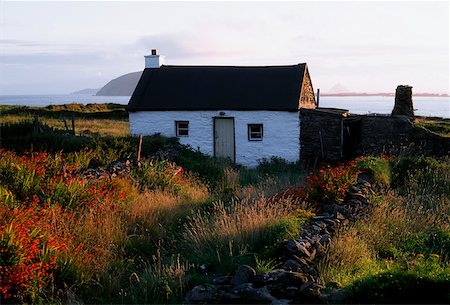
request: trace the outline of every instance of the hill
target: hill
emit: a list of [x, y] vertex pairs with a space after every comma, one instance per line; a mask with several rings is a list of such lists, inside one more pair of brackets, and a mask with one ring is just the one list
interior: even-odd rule
[[97, 96], [131, 96], [140, 78], [142, 71], [137, 71], [139, 72], [134, 72], [126, 74], [114, 79], [109, 82], [96, 93]]

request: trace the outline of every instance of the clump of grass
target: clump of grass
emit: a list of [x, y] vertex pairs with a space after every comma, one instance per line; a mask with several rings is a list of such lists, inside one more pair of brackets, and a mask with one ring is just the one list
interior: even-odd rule
[[439, 161], [430, 157], [406, 157], [397, 159], [391, 161], [393, 173], [393, 183], [394, 187], [399, 188], [407, 187], [409, 182], [415, 181], [418, 183], [427, 187], [431, 186], [437, 183], [449, 186], [448, 185], [448, 173], [450, 170], [450, 164], [446, 161]]
[[389, 160], [385, 158], [379, 157], [364, 157], [359, 160], [356, 163], [357, 168], [363, 171], [367, 171], [371, 176], [374, 182], [379, 184], [383, 186], [390, 186], [392, 179], [392, 173]]
[[220, 202], [216, 203], [213, 210], [208, 213], [197, 213], [185, 226], [184, 240], [188, 252], [202, 262], [217, 265], [223, 264], [228, 266], [225, 270], [230, 270], [230, 266], [237, 257], [251, 252], [270, 254], [279, 244], [283, 239], [299, 233], [299, 221], [291, 214], [294, 208], [292, 202], [274, 203], [263, 198], [258, 201], [234, 200], [229, 207]]

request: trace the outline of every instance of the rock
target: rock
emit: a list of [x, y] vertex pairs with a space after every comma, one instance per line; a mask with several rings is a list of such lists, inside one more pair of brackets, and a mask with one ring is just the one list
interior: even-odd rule
[[301, 272], [302, 270], [302, 265], [300, 265], [297, 261], [290, 259], [284, 263], [282, 267], [284, 270], [297, 272]]
[[356, 199], [351, 199], [347, 201], [347, 204], [352, 205], [360, 205], [364, 204], [364, 202], [360, 200]]
[[346, 217], [342, 214], [340, 212], [336, 212], [336, 219], [341, 220], [346, 220]]
[[213, 279], [213, 283], [216, 285], [229, 285], [232, 278], [231, 276], [219, 276]]
[[323, 211], [332, 215], [336, 215], [337, 211], [338, 212], [345, 215], [349, 214], [348, 213], [348, 209], [346, 207], [336, 204], [324, 204], [322, 210], [323, 208]]
[[361, 173], [359, 173], [357, 177], [357, 183], [359, 184], [363, 184], [367, 183], [369, 186], [367, 187], [371, 187], [370, 183], [368, 182], [372, 180], [372, 175], [368, 173], [364, 172]]
[[[266, 286], [259, 288], [254, 288], [252, 283], [245, 283], [231, 290], [231, 294], [238, 296], [241, 303], [243, 301], [247, 303], [256, 304], [270, 304], [278, 299], [272, 296]], [[224, 301], [226, 301], [226, 297], [225, 299]]]
[[301, 257], [305, 257], [309, 258], [311, 254], [310, 253], [306, 248], [304, 243], [301, 243], [294, 239], [288, 239], [290, 240], [285, 240], [283, 243], [283, 247], [288, 253]]
[[353, 185], [349, 187], [348, 190], [350, 193], [357, 193], [361, 191], [361, 190], [358, 186], [354, 185]]
[[205, 285], [200, 285], [196, 286], [190, 291], [186, 295], [184, 299], [184, 304], [195, 304], [216, 303], [221, 303], [223, 298], [224, 292], [220, 290], [213, 285], [207, 284]]
[[320, 240], [320, 244], [324, 246], [330, 243], [331, 239], [331, 236], [328, 234], [324, 234], [321, 238]]
[[277, 284], [282, 283], [288, 286], [299, 286], [308, 281], [307, 277], [304, 274], [296, 272], [292, 272], [281, 269], [275, 269], [275, 270], [262, 274], [258, 274], [255, 279], [255, 285], [262, 287], [271, 284]]
[[327, 213], [322, 213], [324, 214], [320, 214], [315, 216], [310, 219], [314, 220], [320, 220], [327, 219], [332, 217], [332, 215]]
[[347, 194], [347, 195], [349, 199], [353, 199], [360, 200], [365, 202], [367, 200], [365, 195], [361, 192], [357, 192], [353, 193], [354, 192], [350, 192], [348, 193]]
[[236, 271], [235, 275], [231, 278], [230, 283], [231, 287], [236, 287], [242, 284], [246, 283], [250, 283], [254, 278], [256, 274], [256, 272], [252, 267], [245, 265], [241, 265]]

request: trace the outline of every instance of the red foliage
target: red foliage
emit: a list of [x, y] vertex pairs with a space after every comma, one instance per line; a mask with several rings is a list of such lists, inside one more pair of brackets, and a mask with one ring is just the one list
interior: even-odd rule
[[[78, 238], [61, 229], [64, 225], [73, 221], [76, 214], [85, 210], [107, 213], [115, 209], [126, 201], [132, 189], [131, 182], [123, 178], [88, 180], [82, 179], [76, 175], [76, 169], [80, 168], [80, 164], [71, 164], [60, 155], [54, 157], [42, 152], [38, 153], [27, 153], [21, 157], [12, 152], [0, 148], [0, 178], [2, 178], [2, 187], [8, 196], [0, 195], [0, 299], [4, 299], [23, 302], [28, 302], [52, 280], [53, 274], [58, 267], [57, 261], [63, 259], [65, 252], [70, 250], [67, 245], [70, 241], [71, 249]], [[91, 247], [86, 247], [80, 240], [74, 251], [82, 257], [84, 262], [90, 263], [95, 267], [97, 263], [95, 257], [104, 249], [95, 249]], [[13, 193], [13, 201], [9, 195]]]

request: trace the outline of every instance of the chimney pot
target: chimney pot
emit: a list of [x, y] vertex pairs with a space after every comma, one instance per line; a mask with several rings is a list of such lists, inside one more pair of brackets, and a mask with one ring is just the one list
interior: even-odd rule
[[151, 49], [151, 55], [147, 55], [143, 57], [145, 57], [145, 68], [160, 68], [164, 63], [164, 56], [161, 56], [157, 54], [157, 49]]

